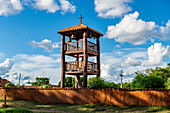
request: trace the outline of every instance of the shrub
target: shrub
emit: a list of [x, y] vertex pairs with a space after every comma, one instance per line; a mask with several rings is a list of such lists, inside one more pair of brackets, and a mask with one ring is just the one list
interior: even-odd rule
[[14, 87], [14, 84], [12, 83], [7, 83], [6, 82], [5, 87]]
[[105, 88], [106, 86], [106, 85], [105, 81], [101, 78], [97, 77], [99, 78], [93, 77], [95, 78], [91, 78], [88, 82], [88, 87], [91, 88]]
[[45, 85], [40, 87], [42, 89], [50, 88], [52, 87], [48, 85]]

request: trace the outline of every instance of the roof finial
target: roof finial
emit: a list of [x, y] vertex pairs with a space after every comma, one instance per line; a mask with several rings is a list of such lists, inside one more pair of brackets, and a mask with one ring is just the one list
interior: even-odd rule
[[80, 20], [80, 24], [82, 24], [82, 20], [84, 17], [83, 18], [81, 14], [79, 18]]

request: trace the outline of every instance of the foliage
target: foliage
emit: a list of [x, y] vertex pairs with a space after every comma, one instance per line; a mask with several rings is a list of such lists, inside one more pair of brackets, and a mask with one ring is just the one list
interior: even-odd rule
[[[73, 87], [74, 89], [75, 85], [75, 78], [71, 77], [65, 77], [65, 87]], [[58, 84], [59, 87], [61, 84], [61, 80]], [[81, 81], [83, 81], [83, 77], [80, 77]]]
[[106, 86], [106, 85], [105, 81], [101, 78], [97, 77], [98, 78], [94, 77], [93, 78], [89, 78], [88, 83], [88, 87], [91, 88], [105, 88]]
[[28, 82], [28, 84], [31, 84], [33, 86], [40, 86], [45, 84], [49, 84], [49, 78], [45, 77], [36, 77], [36, 81], [34, 82]]
[[0, 113], [32, 113], [34, 112], [24, 109], [18, 109], [10, 108], [8, 109], [0, 109]]
[[131, 88], [165, 88], [165, 84], [164, 86], [165, 83], [165, 80], [163, 78], [153, 75], [138, 74], [133, 81], [130, 87]]
[[129, 88], [130, 90], [132, 83], [128, 83], [127, 82], [123, 83], [123, 86], [121, 87], [125, 88]]
[[14, 87], [14, 84], [12, 83], [7, 83], [6, 82], [5, 87], [12, 87], [10, 88]]
[[165, 84], [166, 88], [169, 89], [170, 89], [170, 76]]
[[120, 88], [120, 84], [117, 84], [113, 82], [105, 82], [105, 84], [104, 88]]
[[40, 87], [42, 89], [50, 88], [52, 87], [48, 85], [45, 85]]

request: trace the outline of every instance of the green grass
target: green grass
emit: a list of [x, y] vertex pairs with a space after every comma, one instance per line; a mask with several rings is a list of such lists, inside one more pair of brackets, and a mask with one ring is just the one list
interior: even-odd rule
[[[9, 108], [5, 109], [0, 107], [0, 112], [7, 113], [3, 111], [10, 111], [10, 110], [14, 111], [9, 113], [16, 113], [17, 110], [17, 113], [28, 113], [31, 111], [37, 113], [42, 113], [46, 112], [55, 113], [53, 112], [62, 113], [110, 113], [114, 112], [125, 113], [138, 113], [153, 112], [166, 113], [170, 113], [170, 107], [150, 107], [152, 106], [142, 107], [135, 106], [131, 107], [125, 106], [120, 107], [116, 106], [100, 105], [88, 105], [90, 104], [82, 105], [47, 105], [36, 102], [28, 101], [21, 101], [7, 100], [7, 105], [9, 105]], [[0, 100], [0, 106], [3, 104], [3, 100]]]
[[22, 109], [8, 108], [0, 108], [0, 113], [31, 113], [33, 112], [26, 109]]

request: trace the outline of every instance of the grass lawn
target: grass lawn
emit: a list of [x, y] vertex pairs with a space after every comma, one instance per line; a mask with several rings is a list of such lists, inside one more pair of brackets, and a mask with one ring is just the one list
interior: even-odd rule
[[[38, 113], [48, 112], [57, 113], [69, 113], [67, 112], [76, 113], [85, 113], [89, 112], [89, 113], [93, 112], [100, 113], [114, 112], [118, 112], [123, 113], [123, 112], [130, 113], [134, 112], [135, 113], [152, 112], [166, 113], [170, 113], [170, 107], [135, 107], [137, 106], [131, 107], [126, 107], [128, 106], [120, 107], [115, 106], [99, 105], [64, 105], [47, 105], [41, 104], [37, 102], [27, 101], [21, 101], [7, 100], [7, 105], [9, 105], [9, 108], [1, 108], [2, 103], [3, 105], [3, 100], [0, 100], [0, 112], [4, 113], [8, 112], [13, 113], [29, 113], [29, 111], [35, 113], [33, 112]], [[9, 112], [11, 111], [16, 111], [14, 112]]]

